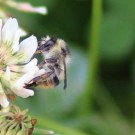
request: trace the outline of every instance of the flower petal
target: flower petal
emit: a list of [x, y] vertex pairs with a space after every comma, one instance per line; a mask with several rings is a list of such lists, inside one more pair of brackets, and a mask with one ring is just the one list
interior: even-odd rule
[[30, 71], [25, 74], [20, 78], [17, 80], [14, 87], [18, 89], [22, 89], [20, 88], [24, 87], [25, 83], [27, 83], [31, 80], [33, 79], [35, 73], [39, 70], [38, 67], [34, 66], [36, 67], [33, 67]]
[[1, 95], [0, 93], [0, 105], [4, 108], [8, 107], [9, 105], [9, 101], [8, 101], [6, 96], [3, 92]]
[[29, 89], [21, 88], [23, 89], [18, 90], [14, 90], [14, 93], [19, 96], [25, 98], [30, 97], [28, 96], [33, 96], [34, 95], [34, 91]]
[[18, 24], [17, 20], [13, 18], [9, 18], [6, 22], [4, 26], [3, 25], [2, 34], [2, 42], [5, 43], [10, 43], [11, 44], [14, 40], [15, 35], [18, 29]]
[[31, 71], [29, 70], [36, 66], [38, 61], [37, 60], [35, 57], [34, 59], [33, 59], [27, 64], [23, 67], [23, 72], [26, 72]]
[[47, 9], [44, 7], [43, 6], [35, 8], [32, 10], [36, 12], [44, 15], [47, 14]]
[[34, 74], [34, 78], [38, 76], [40, 76], [44, 74], [45, 73], [46, 73], [45, 69], [41, 69], [39, 70]]
[[27, 35], [28, 34], [27, 31], [21, 28], [19, 28], [21, 37], [23, 37]]
[[29, 62], [31, 58], [35, 52], [37, 48], [38, 44], [37, 42], [37, 38], [34, 36], [30, 36], [30, 37], [26, 39], [21, 42], [19, 48], [19, 52], [24, 54], [26, 56], [23, 62], [25, 63]]
[[6, 73], [5, 71], [3, 76], [8, 82], [11, 78], [11, 75], [10, 68], [8, 66], [6, 69]]
[[12, 65], [14, 64], [10, 65], [10, 70], [17, 72], [19, 72], [26, 73], [30, 71], [30, 69], [32, 69], [36, 66], [37, 68], [37, 64], [38, 60], [36, 58], [32, 59], [28, 64], [22, 66], [18, 65]]
[[12, 48], [13, 52], [13, 53], [18, 51], [19, 49], [19, 41], [21, 33], [19, 29], [18, 29], [15, 34], [15, 35]]
[[1, 42], [1, 35], [2, 23], [2, 19], [0, 19], [0, 44]]

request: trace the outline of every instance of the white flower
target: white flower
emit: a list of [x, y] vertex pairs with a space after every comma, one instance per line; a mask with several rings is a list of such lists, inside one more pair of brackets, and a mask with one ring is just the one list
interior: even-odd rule
[[44, 6], [35, 7], [32, 5], [30, 4], [32, 3], [26, 2], [17, 2], [13, 0], [7, 0], [5, 4], [6, 4], [11, 7], [21, 11], [35, 13], [43, 14], [43, 15], [47, 14], [47, 8]]
[[19, 29], [17, 20], [13, 18], [9, 18], [3, 26], [1, 18], [0, 20], [0, 104], [2, 107], [6, 107], [9, 105], [8, 96], [9, 95], [13, 95], [15, 94], [24, 98], [35, 95], [33, 94], [35, 93], [31, 90], [24, 88], [25, 84], [32, 80], [36, 72], [39, 70], [37, 66], [37, 59], [31, 59], [37, 48], [37, 40], [35, 36], [31, 36], [24, 40], [19, 44], [20, 35], [20, 31]]

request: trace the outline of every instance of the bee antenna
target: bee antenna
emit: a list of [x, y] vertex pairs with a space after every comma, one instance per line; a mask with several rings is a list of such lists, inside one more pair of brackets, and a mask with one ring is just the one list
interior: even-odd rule
[[64, 70], [64, 89], [68, 88], [67, 87], [67, 81], [66, 68], [66, 64], [64, 59], [63, 58]]

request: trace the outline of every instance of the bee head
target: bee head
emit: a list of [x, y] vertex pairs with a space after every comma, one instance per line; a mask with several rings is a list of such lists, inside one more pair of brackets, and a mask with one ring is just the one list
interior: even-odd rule
[[56, 40], [56, 38], [47, 36], [48, 37], [43, 37], [40, 41], [39, 40], [38, 47], [37, 51], [42, 52], [46, 52], [50, 51], [51, 47], [52, 49], [54, 45], [55, 46], [57, 38]]
[[51, 56], [49, 55], [59, 54], [64, 58], [66, 65], [70, 60], [70, 52], [68, 47], [65, 41], [64, 40], [53, 37], [47, 36], [48, 37], [44, 37], [39, 41], [38, 46], [36, 53], [44, 53], [45, 51], [46, 58], [48, 53], [49, 57]]

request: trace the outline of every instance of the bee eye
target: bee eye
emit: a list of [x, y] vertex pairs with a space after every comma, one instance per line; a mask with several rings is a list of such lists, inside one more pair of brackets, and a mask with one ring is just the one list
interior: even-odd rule
[[51, 40], [47, 41], [44, 45], [44, 49], [45, 51], [49, 51], [51, 48], [55, 43], [54, 41]]
[[45, 43], [45, 47], [50, 47], [54, 45], [56, 43], [54, 41], [50, 40]]
[[50, 39], [50, 41], [49, 39], [46, 43], [40, 44], [40, 45], [38, 49], [41, 51], [49, 51], [50, 49], [55, 43], [54, 41]]
[[37, 48], [40, 50], [44, 50], [45, 46], [44, 48], [44, 44], [42, 45], [41, 45]]

